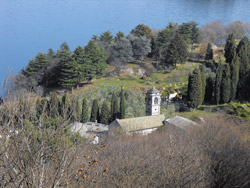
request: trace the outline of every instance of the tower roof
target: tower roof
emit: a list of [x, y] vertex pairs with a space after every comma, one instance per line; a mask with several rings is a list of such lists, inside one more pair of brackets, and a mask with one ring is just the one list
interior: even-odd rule
[[149, 90], [148, 89], [147, 94], [153, 94], [160, 93], [154, 86]]

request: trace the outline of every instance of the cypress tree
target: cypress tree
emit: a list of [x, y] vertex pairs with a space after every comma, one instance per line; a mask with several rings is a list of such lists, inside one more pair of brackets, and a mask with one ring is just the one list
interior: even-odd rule
[[232, 61], [231, 66], [231, 100], [234, 100], [236, 97], [238, 84], [239, 78], [239, 59], [237, 55], [236, 55]]
[[216, 72], [215, 86], [214, 90], [215, 100], [216, 104], [219, 104], [220, 100], [221, 92], [221, 86], [222, 76], [223, 70], [221, 62], [220, 64], [219, 62]]
[[3, 98], [0, 96], [0, 104], [1, 106], [4, 102]]
[[211, 43], [208, 43], [205, 57], [205, 60], [210, 61], [208, 60], [213, 60], [213, 51]]
[[53, 92], [50, 102], [50, 115], [52, 118], [56, 118], [59, 114], [58, 110], [59, 106], [59, 102], [58, 95], [57, 96], [56, 92]]
[[239, 58], [240, 64], [239, 70], [239, 74], [240, 78], [242, 78], [247, 74], [249, 70], [250, 56], [250, 43], [247, 37], [244, 37], [240, 42], [238, 46], [237, 47], [237, 54]]
[[72, 111], [72, 116], [71, 120], [74, 121], [80, 121], [80, 115], [81, 115], [80, 111], [80, 107], [79, 100], [75, 97], [71, 100], [72, 102], [72, 108], [73, 106]]
[[202, 98], [202, 84], [201, 75], [199, 69], [195, 68], [197, 69], [194, 69], [193, 73], [189, 75], [188, 90], [188, 103], [191, 108], [196, 108], [201, 104]]
[[98, 118], [99, 114], [99, 108], [98, 101], [96, 98], [93, 102], [92, 108], [91, 111], [90, 122], [95, 122], [97, 120], [98, 122], [99, 116]]
[[72, 115], [72, 111], [70, 107], [70, 99], [68, 94], [65, 94], [62, 98], [62, 112], [63, 112], [62, 114], [64, 118], [69, 119], [70, 119]]
[[202, 104], [204, 102], [206, 87], [206, 79], [204, 71], [201, 71], [201, 77], [202, 89], [202, 93], [201, 100], [200, 104]]
[[224, 55], [226, 59], [227, 64], [228, 63], [231, 63], [235, 55], [236, 49], [235, 38], [234, 33], [233, 33], [229, 35], [226, 42], [225, 49], [224, 48], [225, 52], [225, 54]]
[[87, 102], [86, 97], [84, 97], [82, 102], [82, 106], [81, 121], [82, 123], [87, 122], [89, 119], [88, 110], [88, 106]]
[[119, 117], [119, 107], [118, 100], [115, 94], [113, 92], [111, 100], [111, 119], [112, 121]]
[[124, 119], [125, 117], [125, 97], [123, 88], [122, 87], [120, 94], [120, 119]]
[[213, 71], [212, 74], [211, 72], [206, 80], [206, 84], [205, 97], [205, 101], [210, 102], [213, 100], [214, 95], [214, 91], [215, 81], [216, 75]]
[[100, 119], [100, 123], [107, 125], [109, 124], [110, 118], [110, 112], [107, 101], [104, 101], [104, 102], [101, 109]]
[[221, 99], [220, 97], [221, 103], [226, 103], [230, 101], [231, 93], [231, 85], [230, 72], [230, 68], [229, 64], [225, 64], [225, 66], [223, 70], [221, 85]]

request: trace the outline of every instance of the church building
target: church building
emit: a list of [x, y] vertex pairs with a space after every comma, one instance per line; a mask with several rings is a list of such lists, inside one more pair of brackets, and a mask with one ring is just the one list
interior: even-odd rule
[[165, 116], [164, 115], [160, 115], [161, 93], [154, 87], [151, 88], [153, 89], [148, 90], [146, 94], [146, 116], [124, 119], [117, 119], [112, 122], [109, 126], [109, 132], [111, 133], [114, 131], [111, 129], [119, 128], [123, 131], [127, 133], [139, 133], [146, 134], [150, 133], [160, 127], [163, 126], [163, 122], [165, 118]]

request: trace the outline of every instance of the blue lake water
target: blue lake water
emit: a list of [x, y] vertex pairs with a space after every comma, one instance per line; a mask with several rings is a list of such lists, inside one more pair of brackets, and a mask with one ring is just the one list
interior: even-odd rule
[[108, 30], [114, 34], [120, 30], [127, 34], [138, 24], [143, 23], [155, 29], [163, 28], [170, 22], [174, 22], [181, 23], [194, 20], [200, 25], [216, 20], [221, 20], [228, 23], [234, 20], [250, 21], [250, 0], [0, 0], [0, 83], [2, 83], [8, 69], [12, 70], [12, 73], [17, 73], [28, 64], [28, 61], [32, 59], [39, 51], [43, 52], [47, 52], [48, 48], [52, 48], [56, 51], [62, 42], [67, 41], [72, 50], [78, 45], [84, 46], [91, 38], [93, 34], [98, 34]]

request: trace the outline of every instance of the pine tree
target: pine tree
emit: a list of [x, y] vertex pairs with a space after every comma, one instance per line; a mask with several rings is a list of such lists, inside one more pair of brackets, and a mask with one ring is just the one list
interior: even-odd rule
[[107, 66], [106, 63], [107, 58], [105, 54], [103, 49], [97, 46], [97, 44], [92, 40], [91, 39], [85, 48], [85, 51], [86, 55], [90, 58], [91, 62], [91, 63], [88, 68], [89, 69], [91, 69], [91, 73], [93, 73], [89, 75], [89, 78], [90, 80], [95, 77], [99, 78], [100, 77], [104, 74], [106, 67]]
[[202, 104], [204, 102], [206, 87], [206, 79], [204, 71], [201, 71], [201, 77], [202, 89], [202, 93], [201, 100], [200, 104]]
[[237, 55], [236, 54], [233, 60], [232, 59], [231, 68], [231, 100], [235, 100], [237, 92], [238, 83], [239, 79], [239, 59]]
[[96, 98], [93, 102], [91, 113], [90, 122], [93, 122], [98, 121], [99, 117], [98, 118], [99, 114], [99, 106], [98, 101]]
[[221, 92], [221, 84], [222, 78], [223, 68], [221, 63], [221, 61], [218, 65], [216, 72], [215, 86], [214, 90], [215, 100], [216, 104], [219, 104], [220, 100]]
[[100, 123], [107, 125], [109, 124], [110, 118], [110, 112], [107, 101], [104, 101], [104, 102], [101, 109], [100, 119]]
[[124, 119], [125, 117], [125, 96], [123, 88], [122, 87], [120, 94], [120, 119]]
[[236, 49], [235, 38], [234, 33], [233, 33], [229, 35], [226, 42], [225, 49], [224, 48], [225, 52], [225, 54], [224, 55], [226, 59], [227, 64], [228, 63], [231, 63], [235, 55]]
[[147, 39], [151, 39], [153, 36], [152, 30], [150, 29], [151, 28], [143, 24], [140, 24], [136, 26], [130, 33], [134, 35], [135, 36], [139, 37], [143, 37], [143, 36], [147, 38]]
[[213, 60], [213, 51], [211, 43], [208, 43], [207, 48], [206, 55], [205, 56], [205, 60], [210, 61], [208, 60]]
[[113, 40], [113, 36], [111, 32], [110, 31], [106, 31], [102, 33], [99, 39], [99, 40], [107, 43], [110, 44], [112, 43], [114, 39]]
[[82, 109], [81, 118], [81, 122], [84, 123], [88, 121], [89, 119], [88, 110], [88, 106], [87, 102], [86, 97], [84, 97], [82, 103]]
[[187, 45], [186, 44], [184, 40], [181, 35], [177, 33], [172, 40], [171, 40], [169, 45], [168, 46], [165, 56], [165, 65], [169, 65], [170, 64], [174, 66], [176, 69], [176, 64], [181, 64], [185, 62], [188, 55]]
[[112, 121], [118, 118], [119, 116], [119, 107], [118, 100], [115, 94], [113, 92], [111, 100], [111, 119]]
[[125, 37], [125, 34], [123, 32], [119, 31], [116, 35], [115, 38], [115, 42], [116, 42], [121, 39]]
[[202, 98], [202, 86], [201, 75], [199, 69], [195, 68], [197, 69], [194, 69], [193, 73], [189, 75], [188, 90], [188, 103], [191, 108], [196, 108], [201, 104]]
[[35, 76], [38, 72], [39, 71], [43, 68], [46, 67], [49, 61], [48, 57], [44, 54], [40, 52], [39, 52], [37, 56], [36, 55], [35, 59], [31, 60], [28, 65], [26, 69], [23, 72], [24, 75], [28, 77], [33, 76]]
[[221, 85], [221, 99], [220, 97], [221, 103], [226, 103], [230, 101], [231, 93], [231, 89], [230, 68], [229, 64], [225, 64], [225, 68], [224, 66], [223, 71]]
[[80, 69], [81, 71], [79, 64], [74, 60], [65, 64], [63, 68], [62, 68], [60, 81], [60, 85], [65, 88], [69, 89], [79, 84], [81, 80], [81, 74]]
[[53, 92], [50, 102], [50, 106], [49, 104], [50, 110], [50, 115], [53, 119], [54, 118], [58, 117], [59, 113], [58, 111], [59, 105], [59, 99], [57, 94], [55, 93], [57, 92]]

